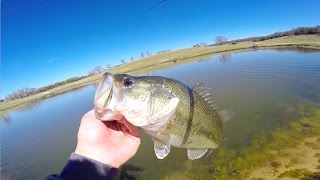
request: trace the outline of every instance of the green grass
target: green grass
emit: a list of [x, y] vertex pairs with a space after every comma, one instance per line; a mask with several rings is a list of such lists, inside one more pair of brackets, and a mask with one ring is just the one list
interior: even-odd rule
[[[144, 73], [177, 65], [178, 64], [186, 63], [216, 55], [238, 51], [244, 51], [253, 49], [254, 42], [242, 42], [233, 45], [229, 44], [217, 46], [202, 47], [188, 48], [170, 52], [166, 52], [137, 60], [132, 62], [115, 67], [109, 70], [109, 72], [114, 73], [120, 73], [137, 74]], [[20, 99], [15, 100], [10, 102], [4, 102], [0, 103], [0, 113], [5, 113], [11, 109], [20, 107], [28, 103], [33, 102], [60, 94], [81, 87], [97, 82], [102, 78], [102, 73], [79, 80], [71, 83], [65, 84], [42, 93], [37, 94], [26, 98]], [[320, 35], [301, 35], [299, 36], [289, 36], [257, 42], [260, 43], [257, 48], [259, 49], [277, 47], [303, 47], [316, 49], [320, 49]]]

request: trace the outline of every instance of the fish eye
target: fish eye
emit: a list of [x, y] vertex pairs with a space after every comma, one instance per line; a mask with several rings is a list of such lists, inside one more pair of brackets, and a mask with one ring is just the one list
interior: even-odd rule
[[123, 85], [127, 87], [133, 84], [133, 80], [131, 78], [127, 77], [126, 76], [123, 80]]

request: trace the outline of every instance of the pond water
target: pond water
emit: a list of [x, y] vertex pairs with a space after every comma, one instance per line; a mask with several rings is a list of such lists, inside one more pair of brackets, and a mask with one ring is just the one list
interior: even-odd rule
[[[225, 141], [223, 146], [233, 150], [236, 152], [247, 147], [252, 138], [264, 131], [272, 130], [283, 125], [283, 111], [288, 107], [295, 106], [301, 104], [307, 104], [319, 108], [320, 102], [320, 51], [310, 51], [303, 49], [267, 49], [269, 50], [248, 51], [216, 56], [186, 64], [182, 64], [166, 69], [148, 73], [148, 75], [158, 75], [176, 79], [190, 86], [198, 82], [202, 82], [213, 89], [216, 104], [219, 109], [231, 108], [235, 112], [233, 118], [224, 124], [223, 128]], [[43, 179], [46, 175], [59, 172], [64, 165], [70, 154], [75, 148], [77, 132], [82, 115], [93, 108], [93, 99], [96, 87], [92, 85], [32, 104], [22, 109], [11, 111], [6, 115], [6, 119], [2, 118], [0, 123], [1, 129], [1, 179]], [[163, 160], [158, 160], [155, 156], [153, 150], [153, 144], [150, 137], [143, 135], [142, 143], [137, 155], [123, 167], [122, 176], [128, 179], [135, 177], [139, 179], [161, 179], [176, 172], [186, 172], [187, 157], [186, 150], [173, 148], [168, 156]], [[209, 157], [196, 161], [209, 169], [211, 160], [216, 157], [213, 152]]]

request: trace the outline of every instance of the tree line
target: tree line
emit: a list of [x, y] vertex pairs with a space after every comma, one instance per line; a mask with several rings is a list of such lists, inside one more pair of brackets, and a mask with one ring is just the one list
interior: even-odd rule
[[17, 90], [12, 92], [5, 97], [5, 98], [0, 100], [2, 103], [4, 100], [9, 101], [22, 98], [28, 97], [35, 94], [44, 92], [53, 88], [60, 86], [64, 84], [70, 83], [84, 78], [88, 76], [81, 76], [79, 77], [73, 77], [63, 81], [55, 83], [39, 88], [37, 88], [23, 87]]
[[85, 78], [102, 72], [108, 69], [111, 69], [112, 67], [111, 65], [107, 65], [105, 69], [101, 66], [96, 66], [92, 69], [88, 71], [87, 75], [81, 76], [72, 77], [67, 79], [63, 81], [58, 82], [39, 88], [21, 87], [21, 88], [10, 93], [3, 99], [0, 99], [0, 102], [9, 101], [23, 98], [28, 97], [35, 94], [44, 92], [56, 87], [69, 83], [77, 81]]
[[226, 40], [222, 42], [217, 42], [217, 40], [215, 44], [212, 45], [218, 45], [230, 43], [234, 43], [248, 41], [256, 42], [271, 39], [277, 38], [285, 36], [302, 35], [307, 35], [316, 34], [320, 35], [320, 25], [313, 27], [301, 27], [293, 28], [292, 30], [280, 32], [276, 32], [272, 34], [265, 36], [261, 36], [245, 38], [236, 40], [228, 41]]
[[318, 26], [310, 27], [300, 27], [294, 28], [288, 31], [278, 32], [276, 32], [272, 34], [266, 36], [262, 36], [252, 37], [240, 39], [228, 41], [228, 39], [224, 36], [216, 36], [214, 40], [214, 43], [212, 44], [203, 43], [201, 42], [193, 45], [193, 47], [200, 47], [213, 46], [227, 44], [235, 44], [238, 42], [250, 41], [255, 42], [262, 41], [270, 39], [277, 38], [285, 36], [302, 35], [307, 35], [316, 34], [320, 35], [320, 25], [316, 25]]

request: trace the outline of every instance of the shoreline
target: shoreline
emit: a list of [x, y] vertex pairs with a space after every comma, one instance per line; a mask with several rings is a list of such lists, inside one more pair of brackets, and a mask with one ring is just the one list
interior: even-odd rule
[[[179, 64], [183, 64], [217, 55], [230, 54], [230, 53], [254, 50], [278, 48], [303, 48], [319, 50], [320, 51], [320, 35], [299, 35], [301, 36], [284, 37], [261, 41], [256, 46], [257, 42], [242, 42], [235, 44], [228, 44], [216, 46], [199, 47], [195, 47], [166, 52], [147, 57], [131, 62], [114, 67], [106, 71], [112, 73], [125, 73], [133, 75], [149, 72], [174, 66]], [[16, 109], [30, 103], [42, 100], [80, 88], [96, 83], [102, 79], [103, 73], [101, 73], [76, 81], [62, 85], [28, 97], [7, 102], [0, 103], [0, 113], [5, 114], [12, 110]]]

